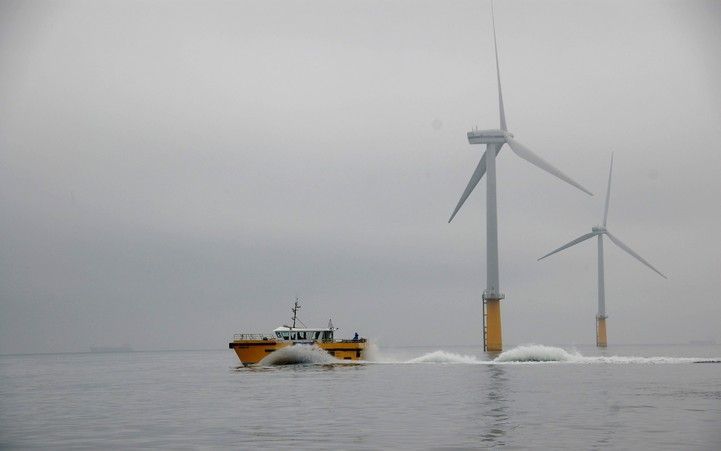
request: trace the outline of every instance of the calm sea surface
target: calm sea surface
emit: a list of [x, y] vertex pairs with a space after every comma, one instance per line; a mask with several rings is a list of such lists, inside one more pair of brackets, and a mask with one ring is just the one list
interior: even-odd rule
[[[0, 448], [115, 448], [362, 449], [398, 448], [411, 449], [517, 448], [721, 450], [721, 363], [693, 363], [721, 358], [721, 345], [705, 346], [614, 347], [602, 352], [591, 348], [565, 349], [535, 347], [517, 350], [502, 362], [492, 362], [475, 348], [412, 349], [382, 349], [374, 355], [375, 363], [336, 365], [300, 349], [298, 361], [315, 362], [295, 365], [242, 368], [231, 350], [4, 356], [0, 356]], [[556, 362], [519, 363], [519, 360], [560, 359]]]

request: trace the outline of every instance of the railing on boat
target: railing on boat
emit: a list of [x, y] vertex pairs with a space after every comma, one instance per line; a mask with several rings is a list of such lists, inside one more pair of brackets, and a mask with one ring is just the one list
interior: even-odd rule
[[[262, 340], [264, 341], [273, 340], [277, 339], [275, 337], [264, 334], [255, 333], [236, 333], [233, 337], [233, 341], [242, 340]], [[331, 339], [319, 339], [315, 340], [311, 339], [305, 340], [295, 340], [298, 341], [314, 341], [326, 343], [330, 343], [334, 342], [341, 343], [351, 343], [366, 342], [366, 338], [360, 338], [356, 340], [350, 339], [343, 339], [339, 340]]]
[[234, 340], [270, 340], [274, 338], [265, 334], [241, 333], [236, 333], [233, 337]]

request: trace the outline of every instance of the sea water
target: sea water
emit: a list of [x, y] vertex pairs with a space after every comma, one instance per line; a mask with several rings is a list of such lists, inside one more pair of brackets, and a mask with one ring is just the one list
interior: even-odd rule
[[0, 356], [0, 448], [90, 449], [127, 448], [342, 449], [476, 449], [488, 448], [721, 450], [721, 363], [721, 346], [660, 346], [612, 347], [605, 349], [529, 345], [514, 347], [492, 360], [476, 347], [390, 348], [372, 345], [368, 362], [340, 362], [314, 348], [295, 347], [268, 358], [260, 366], [242, 367], [231, 350]]

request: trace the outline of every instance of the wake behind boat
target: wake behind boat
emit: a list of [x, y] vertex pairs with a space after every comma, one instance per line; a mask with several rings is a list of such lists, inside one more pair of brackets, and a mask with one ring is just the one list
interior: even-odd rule
[[234, 335], [233, 340], [229, 344], [229, 348], [234, 350], [243, 365], [256, 364], [273, 352], [291, 346], [315, 346], [325, 351], [330, 355], [340, 360], [363, 360], [367, 339], [358, 337], [357, 332], [353, 339], [344, 339], [336, 340], [334, 336], [337, 328], [333, 327], [331, 320], [326, 328], [296, 328], [297, 315], [300, 305], [297, 298], [292, 309], [293, 315], [293, 326], [282, 326], [274, 329], [273, 334], [239, 333]]

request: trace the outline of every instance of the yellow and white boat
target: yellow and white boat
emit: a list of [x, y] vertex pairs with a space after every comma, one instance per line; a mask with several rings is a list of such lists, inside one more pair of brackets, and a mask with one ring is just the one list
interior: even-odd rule
[[297, 312], [301, 307], [296, 299], [293, 309], [293, 326], [284, 326], [276, 328], [272, 334], [240, 333], [234, 335], [233, 340], [229, 344], [229, 348], [234, 350], [243, 365], [256, 364], [273, 352], [290, 346], [303, 345], [316, 346], [339, 360], [363, 360], [365, 351], [367, 340], [359, 337], [356, 332], [354, 339], [345, 339], [335, 340], [334, 333], [339, 329], [334, 328], [330, 320], [327, 328], [296, 328]]

